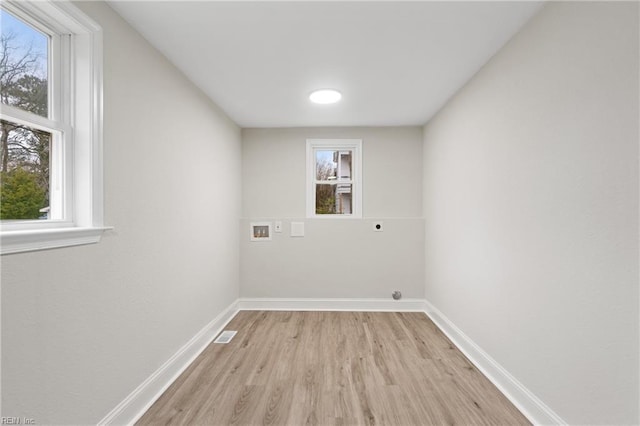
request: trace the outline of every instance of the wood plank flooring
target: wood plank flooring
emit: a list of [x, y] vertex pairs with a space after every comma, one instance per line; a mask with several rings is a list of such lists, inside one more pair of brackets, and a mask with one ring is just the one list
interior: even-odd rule
[[179, 424], [200, 425], [440, 425], [513, 425], [530, 423], [462, 354], [423, 313], [314, 312], [241, 311], [225, 329], [239, 331], [229, 344], [211, 344], [169, 388], [139, 421], [137, 425]]

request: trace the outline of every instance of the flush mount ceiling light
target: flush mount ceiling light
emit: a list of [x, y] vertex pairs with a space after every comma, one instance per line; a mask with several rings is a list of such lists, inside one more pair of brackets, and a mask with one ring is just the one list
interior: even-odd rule
[[338, 102], [343, 97], [339, 91], [332, 89], [321, 89], [313, 92], [309, 95], [309, 99], [313, 102], [319, 104], [330, 104]]

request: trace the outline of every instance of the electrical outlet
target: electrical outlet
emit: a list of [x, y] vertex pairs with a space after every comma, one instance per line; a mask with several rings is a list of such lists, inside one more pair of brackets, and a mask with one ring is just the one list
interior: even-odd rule
[[378, 221], [373, 223], [373, 231], [376, 232], [383, 232], [384, 229], [382, 221]]

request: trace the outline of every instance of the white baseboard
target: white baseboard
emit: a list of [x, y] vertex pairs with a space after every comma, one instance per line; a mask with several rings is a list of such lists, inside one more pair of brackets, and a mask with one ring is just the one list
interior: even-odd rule
[[481, 372], [535, 425], [567, 425], [564, 421], [485, 352], [437, 309], [424, 299], [405, 299], [397, 301], [386, 299], [300, 299], [278, 298], [239, 298], [198, 333], [98, 423], [100, 425], [129, 425], [135, 423], [210, 343], [237, 313], [242, 310], [336, 311], [409, 312], [424, 312]]
[[213, 340], [228, 323], [238, 312], [236, 300], [201, 330], [169, 359], [101, 420], [97, 424], [102, 425], [131, 425], [135, 423], [180, 375]]
[[424, 301], [425, 307], [425, 312], [438, 327], [455, 345], [534, 425], [566, 425], [567, 423], [562, 419], [492, 358], [436, 308], [427, 301]]
[[399, 300], [387, 299], [355, 299], [339, 298], [327, 299], [305, 298], [298, 299], [292, 298], [239, 298], [237, 306], [238, 310], [280, 310], [303, 311], [375, 311], [398, 312], [424, 312], [424, 299], [403, 299]]

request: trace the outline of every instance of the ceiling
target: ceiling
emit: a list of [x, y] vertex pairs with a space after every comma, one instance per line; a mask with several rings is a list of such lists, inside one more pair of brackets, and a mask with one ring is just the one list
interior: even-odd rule
[[[199, 87], [241, 127], [366, 126], [423, 125], [540, 9], [542, 2], [433, 2], [346, 2], [324, 1], [316, 2], [114, 1], [108, 3]], [[343, 101], [333, 105], [314, 105], [308, 99], [309, 92], [320, 88], [335, 88], [343, 93]]]

